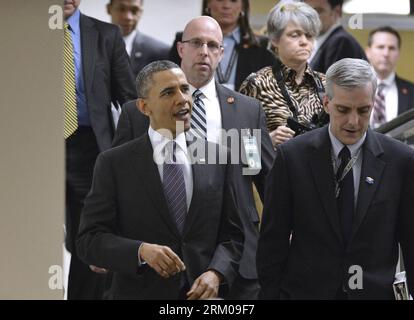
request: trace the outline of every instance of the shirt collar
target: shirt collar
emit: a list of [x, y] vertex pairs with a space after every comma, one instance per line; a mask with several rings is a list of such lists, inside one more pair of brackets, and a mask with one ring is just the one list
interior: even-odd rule
[[385, 85], [387, 87], [391, 86], [393, 83], [395, 79], [395, 72], [392, 72], [388, 77], [382, 80], [381, 81], [378, 77], [377, 81], [378, 85], [381, 83]]
[[[210, 101], [216, 99], [217, 95], [215, 82], [215, 78], [213, 76], [212, 79], [204, 86], [199, 88], [198, 90], [200, 90], [206, 98]], [[192, 95], [197, 89], [190, 84], [190, 91]]]
[[123, 36], [123, 38], [125, 42], [125, 43], [132, 42], [134, 39], [137, 33], [137, 30], [133, 30], [129, 35]]
[[227, 39], [235, 41], [238, 45], [239, 44], [241, 40], [241, 36], [240, 27], [236, 27], [231, 33], [225, 36], [224, 35], [224, 39]]
[[[334, 154], [336, 160], [337, 159], [340, 152], [345, 145], [335, 137], [333, 133], [331, 131], [331, 125], [329, 125], [329, 134]], [[361, 139], [356, 142], [356, 143], [351, 145], [347, 145], [350, 151], [351, 155], [351, 157], [355, 156], [358, 151], [361, 147], [365, 140], [366, 136], [367, 133], [365, 132]]]
[[70, 27], [71, 31], [75, 34], [79, 35], [80, 33], [80, 10], [78, 9], [76, 9], [72, 15], [66, 21]]
[[[164, 152], [166, 144], [173, 140], [164, 136], [155, 130], [149, 125], [148, 133], [153, 149], [153, 158], [156, 163], [163, 163], [164, 158]], [[187, 155], [187, 146], [185, 132], [178, 134], [174, 140], [182, 151]]]

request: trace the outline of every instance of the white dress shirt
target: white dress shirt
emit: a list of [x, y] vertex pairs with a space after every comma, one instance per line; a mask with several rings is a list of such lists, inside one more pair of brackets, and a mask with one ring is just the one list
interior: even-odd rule
[[[204, 104], [206, 113], [207, 131], [207, 140], [214, 143], [221, 144], [221, 136], [222, 122], [221, 111], [216, 89], [215, 80], [213, 76], [209, 83], [198, 89], [203, 93], [201, 97]], [[191, 85], [190, 86], [191, 95], [197, 89]]]
[[[363, 154], [362, 149], [353, 167], [352, 168], [353, 172], [354, 190], [354, 207], [356, 208], [358, 197], [359, 186], [361, 175], [362, 162], [363, 158]], [[345, 145], [341, 142], [332, 134], [331, 130], [331, 126], [329, 124], [329, 134], [331, 142], [333, 154], [335, 162], [334, 170], [335, 175], [340, 165], [339, 153]], [[366, 132], [359, 141], [354, 144], [346, 146], [350, 149], [351, 157], [353, 157], [356, 155], [361, 148], [364, 142], [366, 137]]]
[[[385, 99], [385, 110], [386, 122], [390, 121], [398, 116], [398, 90], [395, 79], [395, 72], [392, 72], [388, 77], [383, 80], [378, 79], [378, 85], [381, 83], [385, 85], [382, 91]], [[373, 129], [379, 125], [374, 124], [373, 118], [374, 112], [374, 108], [371, 113], [370, 124]]]

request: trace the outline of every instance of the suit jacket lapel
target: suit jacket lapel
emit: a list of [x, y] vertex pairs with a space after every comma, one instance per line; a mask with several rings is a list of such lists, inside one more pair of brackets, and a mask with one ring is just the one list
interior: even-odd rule
[[398, 93], [398, 115], [399, 115], [407, 110], [407, 106], [409, 106], [408, 96], [408, 92], [404, 85], [396, 75], [396, 82]]
[[98, 38], [98, 33], [94, 26], [94, 24], [92, 20], [82, 14], [81, 14], [80, 18], [81, 40], [82, 61], [83, 69], [83, 74], [85, 82], [85, 89], [87, 98], [88, 98], [94, 78], [94, 74], [95, 62], [96, 56], [95, 56]]
[[146, 184], [147, 198], [151, 199], [155, 208], [157, 209], [167, 225], [168, 225], [172, 233], [173, 233], [180, 238], [179, 232], [170, 212], [166, 201], [162, 184], [157, 165], [153, 159], [153, 151], [151, 143], [147, 134], [137, 140], [136, 148], [134, 150], [137, 155], [136, 168], [141, 178], [141, 181]]
[[[238, 118], [237, 113], [236, 103], [234, 103], [234, 98], [231, 91], [223, 86], [216, 82], [216, 89], [220, 106], [222, 119], [222, 129], [227, 130], [234, 128], [238, 128], [237, 121]], [[227, 102], [229, 101], [233, 101], [232, 103]]]
[[338, 210], [337, 211], [336, 199], [334, 193], [335, 186], [334, 179], [334, 174], [331, 159], [331, 143], [328, 131], [328, 125], [315, 137], [314, 145], [314, 149], [312, 154], [310, 163], [315, 185], [319, 193], [319, 196], [331, 225], [340, 242], [343, 243], [343, 240], [340, 226]]
[[[372, 201], [376, 190], [380, 182], [385, 165], [385, 163], [377, 157], [382, 154], [383, 150], [380, 144], [372, 132], [368, 129], [366, 140], [363, 147], [363, 160], [362, 164], [356, 211], [353, 221], [352, 230], [350, 241], [351, 242], [367, 212], [368, 208]], [[368, 176], [373, 179], [374, 183], [370, 184], [365, 181]]]

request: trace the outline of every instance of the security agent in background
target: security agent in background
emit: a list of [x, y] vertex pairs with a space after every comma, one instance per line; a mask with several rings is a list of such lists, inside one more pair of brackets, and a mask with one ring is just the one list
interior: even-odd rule
[[368, 46], [366, 49], [366, 53], [370, 62], [378, 76], [378, 88], [370, 123], [371, 127], [375, 128], [393, 119], [408, 110], [414, 107], [414, 84], [396, 75], [395, 70], [400, 54], [401, 46], [401, 39], [398, 31], [389, 26], [385, 26], [374, 29], [370, 32], [368, 40]]
[[[192, 102], [189, 85], [182, 70], [175, 64], [169, 61], [156, 61], [146, 66], [137, 77], [138, 107], [150, 120], [148, 133], [128, 143], [100, 154], [97, 160], [92, 187], [84, 206], [77, 244], [79, 255], [85, 262], [114, 272], [108, 298], [115, 299], [205, 299], [221, 297], [230, 289], [236, 276], [243, 243], [243, 232], [237, 209], [233, 184], [233, 164], [219, 164], [220, 152], [228, 153], [227, 149], [203, 140], [198, 140], [206, 151], [205, 160], [194, 158], [186, 142], [185, 131], [189, 130]], [[208, 157], [211, 150], [217, 154], [214, 158]]]
[[168, 45], [139, 31], [137, 27], [144, 10], [144, 0], [110, 0], [109, 4], [107, 4], [107, 12], [111, 17], [111, 22], [119, 26], [122, 32], [123, 38], [125, 42], [127, 52], [130, 58], [131, 66], [135, 77], [144, 66], [151, 62], [159, 60], [167, 59], [169, 54], [170, 49]]
[[[394, 299], [393, 284], [398, 258], [398, 243], [401, 247], [406, 269], [409, 292], [414, 293], [414, 218], [412, 207], [414, 196], [414, 151], [404, 144], [369, 129], [369, 121], [374, 101], [377, 80], [371, 65], [363, 60], [346, 58], [332, 65], [327, 72], [327, 94], [324, 100], [325, 111], [330, 114], [330, 124], [289, 141], [279, 146], [273, 167], [269, 175], [265, 196], [264, 210], [257, 255], [257, 265], [261, 288], [260, 299]], [[356, 269], [360, 270], [358, 283], [350, 280]]]
[[111, 108], [111, 102], [116, 106], [120, 106], [124, 103], [136, 97], [133, 78], [124, 44], [118, 27], [83, 15], [78, 8], [81, 0], [64, 0], [65, 30], [64, 60], [65, 100], [66, 178], [66, 235], [65, 244], [67, 249], [71, 254], [68, 284], [68, 299], [100, 299], [102, 295], [104, 276], [92, 272], [89, 267], [78, 259], [75, 244], [75, 239], [78, 229], [83, 202], [91, 186], [93, 169], [98, 153], [107, 149], [111, 146], [114, 130]]
[[[178, 44], [178, 51], [181, 57], [181, 67], [188, 80], [193, 97], [197, 95], [198, 112], [205, 112], [205, 122], [203, 122], [207, 140], [220, 143], [221, 139], [220, 129], [227, 130], [236, 129], [240, 138], [239, 148], [236, 150], [244, 150], [242, 131], [247, 129], [252, 132], [256, 129], [260, 131], [261, 142], [258, 146], [261, 150], [261, 157], [259, 163], [262, 169], [255, 175], [243, 175], [243, 165], [238, 166], [235, 181], [237, 191], [239, 208], [245, 237], [242, 256], [237, 277], [226, 299], [256, 299], [259, 289], [255, 261], [259, 222], [259, 216], [255, 205], [252, 187], [252, 183], [254, 183], [262, 199], [265, 180], [274, 158], [274, 151], [266, 128], [264, 112], [259, 101], [235, 92], [221, 85], [214, 80], [214, 73], [223, 54], [222, 44], [223, 38], [219, 24], [212, 17], [202, 16], [193, 19], [186, 25], [183, 36], [183, 41]], [[133, 100], [125, 105], [121, 114], [114, 140], [114, 145], [119, 145], [142, 135], [148, 128], [148, 118], [138, 111]], [[191, 124], [200, 127], [200, 122]], [[204, 108], [200, 109], [201, 103]], [[195, 117], [191, 117], [193, 122]]]

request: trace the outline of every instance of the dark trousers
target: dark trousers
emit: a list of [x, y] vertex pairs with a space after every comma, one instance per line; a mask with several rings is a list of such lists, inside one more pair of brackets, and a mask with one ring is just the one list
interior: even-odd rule
[[80, 218], [85, 198], [90, 190], [95, 162], [99, 151], [95, 136], [91, 128], [87, 127], [80, 127], [73, 135], [66, 140], [66, 233], [65, 244], [67, 249], [71, 254], [71, 261], [69, 270], [68, 289], [68, 299], [101, 299], [105, 280], [105, 276], [92, 272], [87, 265], [80, 261], [77, 255], [75, 242], [79, 227]]

